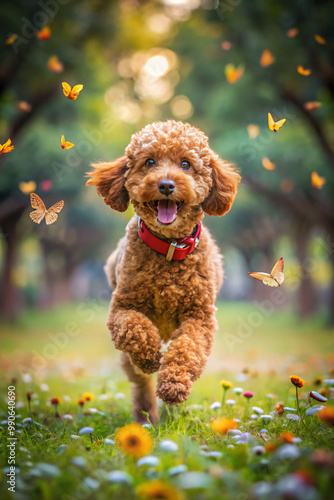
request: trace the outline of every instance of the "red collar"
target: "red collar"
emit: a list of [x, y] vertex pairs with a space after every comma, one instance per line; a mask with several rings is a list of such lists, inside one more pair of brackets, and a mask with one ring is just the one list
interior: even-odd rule
[[175, 240], [170, 243], [162, 240], [151, 233], [142, 220], [139, 221], [139, 236], [150, 248], [161, 254], [165, 255], [167, 261], [176, 260], [183, 260], [188, 254], [192, 253], [197, 246], [198, 245], [201, 231], [201, 222], [196, 226], [191, 236]]

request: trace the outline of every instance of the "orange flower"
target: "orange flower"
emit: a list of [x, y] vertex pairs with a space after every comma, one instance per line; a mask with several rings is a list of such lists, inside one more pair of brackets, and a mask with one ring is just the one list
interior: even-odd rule
[[312, 186], [318, 189], [321, 189], [326, 182], [326, 178], [324, 177], [319, 176], [317, 172], [315, 171], [313, 171], [311, 175], [311, 180]]
[[131, 423], [119, 429], [116, 435], [116, 440], [119, 447], [123, 450], [126, 455], [135, 457], [140, 458], [149, 454], [153, 446], [152, 439], [148, 431], [139, 424], [135, 423]]
[[299, 32], [298, 28], [292, 28], [287, 31], [287, 37], [289, 38], [293, 38], [297, 36]]
[[276, 168], [276, 164], [270, 161], [269, 158], [266, 157], [262, 159], [262, 164], [265, 169], [270, 170], [274, 170]]
[[7, 153], [13, 150], [15, 146], [11, 145], [11, 139], [8, 139], [2, 146], [0, 143], [0, 154]]
[[293, 385], [300, 388], [304, 386], [304, 380], [298, 376], [290, 376], [290, 380]]
[[32, 105], [25, 101], [19, 101], [16, 106], [21, 111], [28, 113], [32, 110]]
[[74, 145], [73, 143], [65, 141], [65, 139], [64, 135], [62, 135], [61, 140], [61, 145], [62, 149], [69, 149], [73, 147]]
[[79, 94], [83, 88], [83, 85], [79, 84], [72, 87], [67, 83], [65, 82], [62, 83], [63, 88], [63, 92], [66, 97], [71, 100], [76, 100]]
[[51, 31], [49, 27], [48, 26], [44, 26], [42, 29], [36, 32], [36, 38], [38, 38], [40, 40], [45, 40], [49, 39], [51, 35]]
[[279, 436], [279, 441], [287, 443], [293, 443], [294, 437], [292, 433], [288, 431], [283, 431]]
[[83, 400], [86, 401], [92, 401], [94, 399], [94, 395], [92, 393], [86, 392], [85, 392], [82, 397]]
[[55, 405], [62, 404], [62, 402], [61, 398], [57, 397], [53, 398], [51, 398], [51, 404]]
[[306, 69], [302, 66], [300, 64], [297, 68], [298, 73], [304, 76], [309, 76], [311, 74], [311, 70], [310, 69]]
[[231, 42], [227, 41], [223, 41], [221, 45], [222, 49], [226, 51], [230, 50], [232, 46]]
[[152, 481], [144, 483], [138, 486], [137, 491], [138, 496], [142, 498], [155, 500], [159, 499], [164, 500], [180, 500], [184, 498], [182, 494], [171, 485], [164, 480], [157, 479]]
[[334, 426], [334, 407], [327, 407], [329, 408], [325, 408], [316, 413], [317, 417], [322, 421], [327, 424], [331, 426]]
[[236, 67], [232, 64], [228, 64], [225, 68], [225, 75], [228, 82], [228, 83], [232, 84], [236, 83], [243, 75], [244, 73], [244, 67], [242, 66]]
[[30, 392], [27, 392], [27, 398], [29, 402], [31, 401], [32, 397], [32, 391], [28, 391]]
[[85, 400], [83, 399], [78, 399], [78, 403], [82, 408], [84, 406]]
[[265, 49], [261, 55], [260, 64], [263, 67], [267, 67], [275, 62], [276, 59], [268, 49]]
[[216, 433], [222, 434], [226, 434], [229, 430], [234, 429], [238, 427], [238, 423], [235, 420], [231, 419], [227, 419], [223, 417], [222, 417], [212, 421], [212, 425], [213, 429]]
[[58, 73], [62, 72], [64, 70], [64, 66], [62, 62], [59, 59], [57, 55], [54, 55], [50, 57], [47, 62], [47, 67], [50, 71]]
[[322, 45], [326, 44], [326, 40], [322, 37], [320, 35], [316, 34], [315, 36], [314, 34], [314, 38], [317, 42], [318, 43]]

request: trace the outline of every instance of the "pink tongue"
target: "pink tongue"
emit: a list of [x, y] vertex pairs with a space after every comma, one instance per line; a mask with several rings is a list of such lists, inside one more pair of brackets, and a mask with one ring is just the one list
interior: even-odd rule
[[173, 222], [175, 220], [177, 213], [177, 206], [175, 202], [170, 200], [160, 200], [158, 203], [158, 219], [161, 223], [166, 224]]

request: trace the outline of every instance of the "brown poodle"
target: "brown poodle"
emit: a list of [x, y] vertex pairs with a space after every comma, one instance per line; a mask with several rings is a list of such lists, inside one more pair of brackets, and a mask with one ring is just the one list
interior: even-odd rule
[[235, 196], [240, 177], [234, 166], [223, 160], [209, 148], [208, 139], [202, 131], [188, 124], [171, 120], [150, 124], [133, 136], [124, 156], [112, 162], [95, 164], [87, 184], [96, 186], [99, 194], [112, 209], [124, 212], [131, 201], [136, 214], [127, 225], [126, 234], [108, 260], [105, 269], [109, 282], [114, 289], [110, 306], [108, 325], [115, 347], [122, 351], [122, 365], [133, 386], [134, 416], [139, 423], [147, 420], [141, 411], [148, 412], [153, 423], [158, 422], [154, 386], [149, 375], [158, 371], [156, 395], [167, 404], [174, 405], [187, 400], [193, 382], [200, 377], [212, 348], [216, 324], [214, 303], [223, 281], [222, 258], [208, 230], [200, 224], [205, 214], [221, 216], [230, 210]]

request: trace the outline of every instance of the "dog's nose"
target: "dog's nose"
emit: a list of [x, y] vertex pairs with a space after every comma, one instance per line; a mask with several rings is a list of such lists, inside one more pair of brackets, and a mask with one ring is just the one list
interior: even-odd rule
[[160, 193], [165, 195], [167, 196], [171, 194], [174, 191], [175, 187], [175, 183], [171, 180], [163, 180], [159, 182], [158, 186]]

